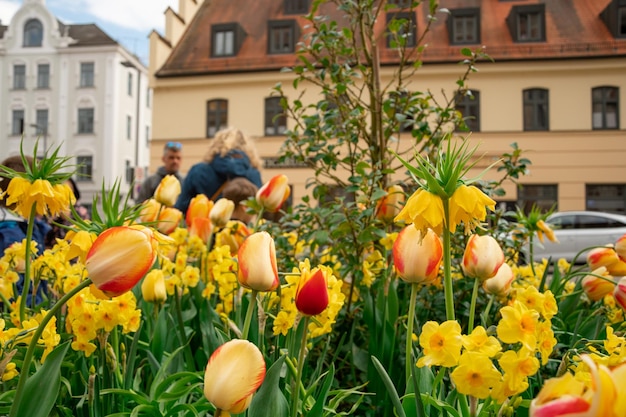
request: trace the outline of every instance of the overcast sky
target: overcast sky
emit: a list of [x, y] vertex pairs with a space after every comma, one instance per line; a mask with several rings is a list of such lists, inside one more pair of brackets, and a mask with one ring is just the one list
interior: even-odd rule
[[[136, 53], [147, 65], [148, 57], [148, 36], [153, 29], [164, 35], [164, 12], [169, 5], [173, 10], [178, 11], [178, 0], [46, 0], [47, 7], [58, 19], [65, 23], [95, 23], [110, 36], [125, 46], [132, 53]], [[12, 16], [22, 4], [22, 0], [0, 0], [0, 19], [3, 25], [8, 25]]]

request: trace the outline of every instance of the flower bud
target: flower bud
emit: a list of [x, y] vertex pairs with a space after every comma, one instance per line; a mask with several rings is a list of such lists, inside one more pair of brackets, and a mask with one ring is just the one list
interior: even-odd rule
[[192, 198], [188, 207], [185, 220], [188, 227], [192, 225], [193, 219], [198, 217], [205, 218], [209, 218], [209, 214], [215, 203], [207, 197], [207, 196], [203, 194], [199, 194]]
[[161, 181], [155, 191], [154, 196], [155, 200], [160, 203], [168, 207], [174, 206], [178, 197], [181, 192], [181, 188], [180, 181], [173, 175], [166, 175]]
[[214, 226], [219, 227], [223, 227], [227, 224], [230, 219], [235, 208], [234, 202], [228, 199], [224, 198], [220, 198], [215, 204], [211, 210], [209, 215], [210, 219]]
[[464, 254], [462, 268], [466, 276], [478, 279], [482, 281], [494, 277], [501, 266], [504, 262], [504, 254], [501, 248], [495, 239], [491, 236], [487, 235], [481, 236], [474, 234], [468, 240]]
[[427, 283], [436, 280], [443, 257], [443, 248], [440, 238], [436, 235], [432, 229], [428, 229], [424, 237], [414, 225], [409, 225], [400, 231], [393, 245], [392, 251], [395, 268], [400, 278], [409, 283]]
[[274, 240], [267, 232], [258, 232], [249, 236], [243, 243], [239, 249], [238, 254], [239, 269], [238, 272], [238, 280], [241, 285], [249, 289], [259, 291], [273, 291], [278, 287], [279, 283]]
[[392, 222], [396, 215], [397, 216], [404, 205], [405, 201], [405, 196], [403, 188], [399, 185], [392, 185], [387, 190], [387, 195], [379, 200], [376, 209], [376, 218], [385, 222]]
[[[610, 293], [614, 290], [615, 286], [613, 278], [609, 273], [606, 267], [602, 266], [592, 271], [592, 275], [588, 275], [584, 277], [581, 284], [584, 291], [592, 301], [597, 301], [601, 299], [606, 295]], [[601, 278], [597, 276], [605, 277], [606, 279]]]
[[288, 183], [288, 179], [286, 175], [280, 174], [275, 176], [262, 186], [256, 193], [256, 199], [259, 204], [264, 207], [265, 210], [269, 212], [277, 212], [283, 204], [288, 198], [291, 191]]
[[614, 288], [613, 293], [616, 303], [620, 305], [623, 310], [626, 310], [626, 277], [622, 277]]
[[158, 231], [162, 233], [167, 235], [173, 232], [179, 225], [182, 219], [182, 212], [176, 208], [170, 207], [165, 207], [160, 211], [157, 227]]
[[167, 298], [167, 293], [163, 271], [160, 269], [152, 269], [145, 277], [141, 285], [141, 288], [143, 299], [148, 302], [159, 304], [163, 303]]
[[491, 278], [487, 279], [483, 282], [483, 288], [487, 293], [492, 294], [498, 296], [506, 296], [510, 291], [512, 283], [514, 279], [514, 274], [511, 268], [507, 263], [503, 263], [498, 270], [495, 276]]
[[141, 222], [146, 223], [155, 222], [159, 213], [160, 209], [163, 206], [154, 199], [152, 198], [145, 201], [142, 205], [142, 209], [141, 209], [139, 218]]
[[315, 268], [311, 270], [306, 269], [302, 271], [301, 276], [296, 289], [295, 302], [297, 308], [299, 312], [305, 315], [312, 316], [322, 313], [327, 307], [329, 303], [329, 298], [327, 284], [327, 278], [325, 274], [329, 270], [320, 268]]
[[558, 243], [558, 239], [557, 239], [551, 226], [546, 223], [542, 220], [539, 220], [536, 224], [539, 230], [538, 236], [541, 242], [543, 242], [543, 235], [545, 235], [548, 240], [555, 243]]
[[117, 226], [105, 230], [97, 237], [87, 255], [86, 266], [89, 276], [97, 288], [112, 297], [120, 295], [129, 290], [143, 277], [153, 264], [156, 257], [157, 243], [150, 228], [142, 227]]
[[227, 342], [214, 351], [209, 360], [204, 374], [204, 395], [217, 409], [236, 414], [241, 413], [247, 409], [255, 392], [265, 379], [266, 367], [262, 353], [254, 344], [246, 340], [234, 339]]

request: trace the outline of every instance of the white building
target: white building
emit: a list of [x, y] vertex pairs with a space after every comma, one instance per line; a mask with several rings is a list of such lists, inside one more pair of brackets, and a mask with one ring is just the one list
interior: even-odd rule
[[136, 56], [130, 53], [94, 24], [63, 24], [46, 8], [45, 0], [24, 0], [21, 8], [16, 12], [8, 26], [0, 24], [0, 161], [19, 152], [22, 137], [25, 150], [32, 152], [35, 142], [39, 138], [39, 154], [43, 154], [43, 148], [54, 149], [60, 146], [60, 155], [74, 156], [77, 167], [76, 181], [82, 195], [81, 202], [88, 205], [104, 183], [108, 189], [117, 178], [121, 181], [121, 189], [124, 194], [130, 192], [133, 178], [140, 183], [149, 163], [149, 141], [151, 125], [151, 108], [147, 69]]

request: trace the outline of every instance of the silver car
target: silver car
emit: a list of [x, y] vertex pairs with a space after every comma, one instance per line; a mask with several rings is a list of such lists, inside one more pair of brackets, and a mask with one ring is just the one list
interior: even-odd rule
[[[534, 261], [540, 261], [544, 258], [550, 258], [554, 261], [563, 258], [571, 263], [579, 252], [587, 248], [609, 244], [613, 244], [626, 233], [626, 216], [614, 214], [590, 211], [571, 211], [553, 213], [546, 221], [553, 229], [558, 243], [551, 242], [544, 237], [543, 243], [534, 238]], [[587, 250], [578, 256], [576, 263], [585, 263]], [[528, 245], [523, 250], [528, 253]]]

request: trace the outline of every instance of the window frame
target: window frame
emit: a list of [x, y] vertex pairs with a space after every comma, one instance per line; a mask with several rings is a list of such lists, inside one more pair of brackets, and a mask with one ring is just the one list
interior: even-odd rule
[[[241, 25], [235, 22], [231, 22], [227, 23], [217, 24], [211, 26], [211, 39], [210, 56], [213, 58], [224, 58], [236, 56], [239, 52], [246, 34]], [[230, 33], [232, 36], [231, 48], [226, 48], [227, 44], [221, 46], [224, 46], [223, 51], [216, 50], [217, 45], [225, 42], [226, 38], [218, 42], [218, 36], [223, 33]]]
[[[592, 130], [619, 130], [620, 126], [619, 111], [620, 113], [619, 93], [620, 95], [619, 87], [606, 85], [604, 86], [593, 87], [591, 92], [592, 104]], [[609, 127], [607, 120], [608, 111], [607, 106], [613, 105], [615, 109], [614, 116], [615, 114], [615, 127]], [[601, 115], [601, 121], [600, 125], [597, 125], [595, 115], [598, 113]], [[597, 100], [595, 92], [601, 92], [601, 97]], [[614, 99], [609, 99], [610, 92], [614, 92]], [[600, 106], [600, 112], [596, 111], [596, 105]]]
[[[78, 108], [77, 115], [77, 134], [93, 134], [95, 130], [95, 109], [92, 107], [84, 107]], [[88, 116], [90, 112], [90, 117]]]
[[[535, 204], [543, 213], [551, 210], [558, 211], [558, 198], [559, 188], [557, 183], [547, 183], [545, 184], [518, 184], [517, 191], [517, 205], [524, 213], [528, 214]], [[536, 190], [536, 192], [531, 194], [523, 191], [525, 190]]]
[[76, 158], [76, 171], [75, 182], [92, 182], [93, 176], [93, 155], [78, 155]]
[[[517, 43], [527, 43], [546, 42], [546, 27], [545, 4], [541, 3], [542, 4], [522, 5], [513, 5], [507, 18], [507, 22], [513, 41]], [[538, 35], [530, 37], [533, 28], [529, 26], [533, 25], [528, 19], [526, 24], [524, 24], [519, 20], [524, 16], [528, 17], [534, 15], [536, 15], [539, 19], [537, 23], [538, 27]], [[522, 30], [526, 29], [528, 36], [523, 38]]]
[[128, 73], [127, 80], [127, 95], [130, 97], [134, 96], [133, 95], [133, 73], [129, 71]]
[[[549, 109], [549, 90], [544, 88], [530, 88], [522, 90], [523, 112], [523, 131], [549, 131], [549, 118], [550, 114]], [[545, 118], [545, 125], [542, 125], [540, 121], [541, 119], [540, 114], [542, 111], [542, 106], [545, 111], [544, 120]], [[534, 93], [544, 93], [546, 97], [526, 97]]]
[[[26, 90], [26, 64], [13, 64], [13, 90]], [[18, 69], [20, 70], [18, 74]]]
[[19, 136], [24, 133], [25, 117], [25, 109], [13, 109], [12, 111], [11, 134], [11, 136]]
[[587, 183], [585, 186], [585, 210], [590, 211], [595, 211], [612, 213], [625, 215], [626, 211], [626, 183]]
[[[206, 138], [213, 138], [218, 131], [228, 126], [228, 99], [218, 99], [207, 100], [206, 115]], [[210, 107], [215, 103], [215, 109]]]
[[[415, 11], [401, 11], [397, 12], [390, 12], [386, 14], [386, 44], [387, 48], [411, 48], [416, 46], [417, 38], [417, 20]], [[399, 38], [405, 36], [406, 31], [399, 30], [396, 35], [390, 31], [389, 27], [391, 22], [394, 21], [404, 20], [408, 21], [404, 24], [409, 24], [410, 26], [409, 36], [405, 37], [406, 41], [403, 46], [395, 36]]]
[[284, 110], [281, 105], [281, 97], [266, 97], [264, 100], [264, 136], [283, 136], [287, 130], [287, 118]]
[[23, 47], [41, 47], [43, 44], [43, 25], [39, 19], [35, 18], [31, 18], [25, 22], [23, 32]]
[[[449, 39], [451, 45], [464, 45], [479, 44], [481, 41], [481, 31], [480, 12], [480, 8], [463, 8], [459, 9], [454, 9], [450, 10], [450, 14], [447, 19], [447, 23]], [[473, 32], [471, 38], [466, 34], [461, 41], [456, 39], [457, 29], [456, 24], [458, 19], [467, 19], [469, 18], [474, 20], [474, 27], [473, 31], [467, 30], [467, 27], [464, 28], [466, 33], [469, 32]]]
[[286, 15], [302, 15], [307, 14], [310, 10], [310, 0], [284, 0], [283, 9], [285, 10], [282, 12]]
[[[95, 86], [95, 62], [91, 61], [80, 62], [80, 69], [79, 86], [82, 88], [90, 88]], [[90, 71], [87, 70], [90, 68]]]
[[[47, 135], [49, 130], [49, 109], [36, 109], [36, 117], [35, 115], [36, 123], [35, 122], [36, 129], [36, 135]], [[42, 116], [45, 115], [45, 117]]]
[[472, 89], [465, 92], [461, 95], [462, 100], [460, 102], [458, 93], [455, 99], [455, 110], [461, 113], [463, 119], [470, 132], [480, 132], [481, 127], [480, 100], [480, 91]]
[[[42, 63], [37, 65], [37, 89], [50, 89], [50, 63]], [[42, 71], [43, 68], [46, 68], [46, 70]]]
[[[295, 46], [299, 37], [299, 27], [294, 19], [283, 19], [281, 20], [272, 20], [268, 21], [267, 32], [267, 53], [270, 55], [289, 54], [295, 52]], [[284, 47], [278, 47], [277, 42], [276, 35], [279, 35], [278, 43], [282, 43]]]
[[126, 117], [126, 136], [127, 140], [131, 140], [132, 136], [132, 116], [127, 114]]

